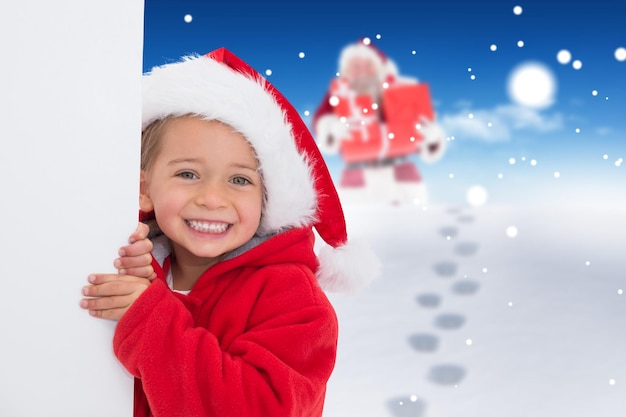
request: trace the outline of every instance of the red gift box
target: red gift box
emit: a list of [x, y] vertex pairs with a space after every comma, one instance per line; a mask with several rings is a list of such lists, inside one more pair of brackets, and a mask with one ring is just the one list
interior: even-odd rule
[[350, 137], [342, 139], [340, 146], [340, 153], [343, 160], [347, 163], [372, 161], [380, 158], [383, 143], [381, 139], [380, 123], [374, 119], [368, 122], [360, 125], [350, 127]]
[[428, 85], [423, 83], [395, 84], [383, 90], [382, 95], [382, 107], [385, 123], [381, 123], [378, 109], [373, 108], [373, 104], [370, 97], [366, 95], [357, 95], [349, 86], [345, 79], [335, 79], [331, 85], [331, 95], [335, 97], [334, 112], [337, 116], [344, 118], [349, 127], [349, 137], [341, 138], [340, 151], [342, 157], [346, 163], [364, 162], [409, 155], [419, 152], [420, 144], [422, 137], [417, 126], [424, 119], [433, 120], [434, 116]]
[[394, 84], [383, 91], [383, 110], [386, 122], [387, 138], [387, 149], [383, 152], [385, 157], [393, 157], [407, 155], [418, 152], [422, 137], [417, 126], [424, 119], [431, 121], [435, 117], [428, 85], [424, 83]]
[[369, 161], [379, 159], [382, 147], [381, 126], [377, 109], [372, 108], [372, 99], [367, 95], [357, 95], [348, 85], [345, 79], [335, 79], [331, 85], [331, 95], [336, 98], [333, 109], [334, 113], [347, 123], [349, 136], [341, 139], [340, 152], [343, 159], [346, 163]]

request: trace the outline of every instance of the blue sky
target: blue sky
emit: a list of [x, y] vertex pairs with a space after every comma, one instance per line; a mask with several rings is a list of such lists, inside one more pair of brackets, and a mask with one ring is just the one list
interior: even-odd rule
[[[434, 202], [463, 202], [467, 188], [478, 184], [486, 188], [491, 202], [520, 203], [553, 199], [558, 196], [579, 201], [621, 202], [626, 200], [626, 141], [626, 62], [615, 57], [616, 50], [626, 47], [626, 3], [618, 1], [463, 1], [411, 2], [391, 0], [384, 2], [363, 1], [359, 2], [319, 1], [314, 2], [232, 1], [227, 2], [146, 0], [145, 8], [144, 71], [190, 53], [205, 53], [224, 45], [262, 73], [272, 70], [268, 78], [295, 106], [308, 122], [307, 113], [316, 109], [337, 69], [337, 58], [342, 47], [366, 36], [398, 65], [400, 73], [429, 84], [438, 117], [450, 139], [446, 154], [438, 163], [426, 164], [415, 158]], [[530, 61], [540, 64], [549, 70], [555, 81], [552, 105], [540, 107], [521, 106], [507, 92], [507, 81], [516, 67]], [[328, 158], [332, 173], [337, 175], [341, 167], [339, 158]], [[564, 49], [570, 52], [571, 59], [564, 64], [557, 61], [557, 53]], [[574, 69], [573, 61], [582, 62], [580, 69]], [[514, 13], [514, 6], [521, 6], [521, 13]], [[193, 18], [185, 22], [185, 14]]]

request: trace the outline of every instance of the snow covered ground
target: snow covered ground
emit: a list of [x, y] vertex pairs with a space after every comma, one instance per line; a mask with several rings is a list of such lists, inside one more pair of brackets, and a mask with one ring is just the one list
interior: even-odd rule
[[377, 204], [345, 206], [350, 237], [366, 237], [383, 260], [383, 276], [358, 295], [330, 295], [340, 321], [339, 359], [328, 387], [325, 417], [623, 417], [626, 413], [626, 243], [626, 210], [622, 207], [585, 207], [565, 202], [561, 205], [456, 207], [438, 206], [396, 206]]

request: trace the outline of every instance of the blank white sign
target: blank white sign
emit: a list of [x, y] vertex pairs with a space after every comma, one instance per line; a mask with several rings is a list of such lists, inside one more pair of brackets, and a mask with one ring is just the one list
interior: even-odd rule
[[0, 193], [0, 334], [2, 339], [0, 357], [0, 416], [132, 416], [132, 379], [115, 359], [111, 349], [114, 323], [94, 319], [78, 307], [81, 288], [90, 272], [115, 272], [112, 264], [117, 252], [137, 223], [137, 209], [140, 120], [140, 83], [142, 67], [143, 0], [86, 1], [82, 0], [3, 2], [0, 6], [0, 98], [1, 104]]

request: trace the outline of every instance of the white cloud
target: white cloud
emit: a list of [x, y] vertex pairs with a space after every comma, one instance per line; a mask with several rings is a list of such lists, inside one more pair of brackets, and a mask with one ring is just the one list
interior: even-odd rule
[[457, 139], [471, 139], [489, 142], [501, 142], [510, 140], [515, 130], [521, 130], [539, 132], [548, 132], [563, 129], [563, 117], [558, 113], [549, 115], [543, 114], [536, 109], [515, 105], [501, 105], [492, 109], [468, 110], [463, 110], [455, 114], [445, 114], [440, 117], [440, 122], [445, 131], [447, 136], [453, 136]]
[[596, 128], [596, 134], [600, 136], [606, 136], [614, 132], [612, 130], [610, 127], [603, 126], [599, 126], [601, 127]]

